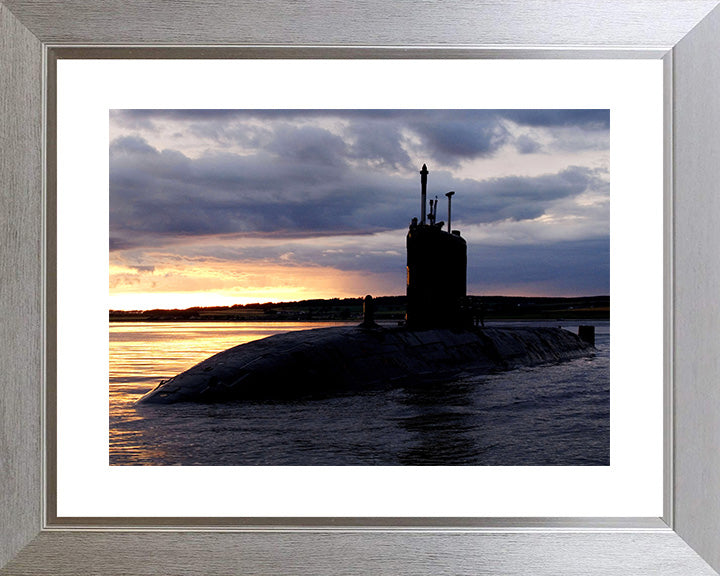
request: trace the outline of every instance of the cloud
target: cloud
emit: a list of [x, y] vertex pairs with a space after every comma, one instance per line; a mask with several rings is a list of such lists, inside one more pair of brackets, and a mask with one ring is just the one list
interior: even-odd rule
[[[150, 239], [163, 240], [222, 234], [239, 234], [287, 237], [365, 233], [402, 228], [418, 213], [419, 179], [414, 172], [403, 176], [370, 172], [345, 160], [345, 149], [335, 136], [321, 130], [304, 128], [285, 135], [282, 147], [270, 147], [270, 152], [246, 156], [218, 153], [192, 159], [172, 150], [158, 151], [141, 139], [123, 136], [111, 145], [110, 191], [111, 250], [141, 245]], [[586, 167], [569, 167], [561, 172], [534, 177], [509, 177], [480, 180], [455, 178], [449, 170], [432, 172], [430, 194], [442, 197], [447, 190], [456, 190], [455, 211], [457, 221], [470, 223], [533, 219], [541, 215], [557, 200], [579, 196], [599, 181], [597, 173]]]
[[111, 120], [118, 124], [136, 124], [140, 122], [164, 121], [210, 123], [214, 121], [220, 121], [224, 123], [241, 122], [250, 120], [273, 121], [316, 121], [320, 119], [339, 118], [354, 122], [378, 121], [407, 123], [427, 120], [437, 123], [455, 120], [473, 123], [483, 122], [487, 123], [499, 119], [509, 119], [519, 124], [534, 126], [574, 126], [601, 129], [609, 127], [609, 110], [605, 109], [464, 109], [460, 110], [370, 109], [324, 109], [318, 110], [306, 109], [126, 109], [111, 110]]
[[542, 149], [542, 145], [538, 142], [525, 134], [521, 134], [515, 141], [515, 146], [518, 151], [522, 154], [530, 154], [538, 152]]
[[362, 161], [370, 166], [387, 168], [391, 170], [408, 169], [411, 165], [411, 160], [406, 148], [406, 144], [401, 125], [394, 123], [386, 123], [375, 119], [364, 122], [354, 122], [349, 126], [348, 131], [352, 159]]
[[610, 279], [609, 237], [595, 239], [553, 242], [515, 246], [491, 246], [480, 244], [468, 246], [468, 292], [478, 294], [509, 293], [508, 287], [515, 287], [515, 293], [530, 293], [561, 296], [610, 294]]
[[[255, 151], [270, 145], [283, 147], [282, 134], [294, 128], [311, 127], [327, 130], [330, 126], [334, 135], [343, 140], [342, 146], [352, 153], [352, 157], [369, 165], [391, 169], [408, 168], [410, 159], [417, 158], [437, 166], [452, 167], [473, 159], [491, 157], [508, 144], [528, 151], [527, 136], [512, 129], [510, 124], [545, 131], [549, 140], [553, 140], [553, 130], [578, 130], [582, 135], [574, 145], [583, 147], [583, 133], [591, 140], [597, 139], [592, 133], [607, 133], [609, 128], [609, 110], [113, 110], [111, 114], [111, 127], [115, 134], [141, 133], [147, 138], [157, 137], [184, 147], [186, 153], [209, 147]], [[302, 150], [291, 146], [289, 152], [297, 153]]]
[[448, 174], [441, 174], [439, 178], [444, 188], [456, 190], [457, 194], [453, 199], [453, 212], [458, 223], [469, 224], [498, 222], [508, 220], [531, 220], [543, 215], [559, 201], [579, 197], [588, 190], [598, 185], [598, 176], [595, 171], [584, 167], [572, 166], [558, 173], [531, 177], [516, 176], [478, 180], [455, 180]]
[[610, 116], [610, 111], [606, 109], [581, 109], [573, 110], [561, 109], [557, 110], [547, 109], [537, 109], [533, 110], [506, 110], [497, 112], [502, 116], [521, 125], [537, 127], [575, 127], [592, 130], [609, 130]]
[[509, 135], [505, 128], [495, 119], [489, 122], [469, 117], [437, 122], [430, 120], [420, 120], [413, 125], [413, 129], [420, 137], [422, 142], [427, 148], [433, 158], [437, 158], [442, 164], [449, 166], [456, 166], [466, 159], [490, 156], [499, 150], [509, 140]]
[[[179, 268], [195, 265], [212, 266], [276, 265], [285, 269], [322, 267], [327, 270], [381, 275], [385, 286], [402, 285], [405, 260], [404, 237], [411, 218], [419, 215], [419, 166], [425, 161], [430, 169], [428, 198], [440, 198], [439, 219], [446, 219], [446, 192], [453, 189], [453, 225], [462, 229], [483, 265], [469, 270], [469, 279], [484, 287], [482, 269], [497, 280], [519, 283], [554, 281], [581, 288], [582, 280], [605, 287], [603, 256], [609, 235], [609, 175], [604, 157], [572, 155], [578, 150], [599, 150], [607, 157], [609, 114], [605, 111], [386, 110], [324, 111], [290, 110], [125, 110], [112, 112], [110, 156], [110, 246], [113, 262], [123, 261], [125, 268], [116, 282], [130, 286], [142, 274], [155, 277], [175, 257]], [[513, 166], [528, 156], [542, 169], [545, 156], [559, 157], [558, 150], [572, 150], [552, 171], [522, 176]], [[506, 162], [502, 177], [486, 177], [472, 162]], [[554, 256], [565, 254], [567, 266]]]
[[283, 126], [276, 131], [273, 140], [267, 145], [267, 150], [278, 157], [278, 162], [291, 162], [301, 163], [313, 168], [321, 165], [342, 167], [346, 164], [347, 146], [342, 138], [324, 129], [310, 126], [293, 127], [289, 126]]

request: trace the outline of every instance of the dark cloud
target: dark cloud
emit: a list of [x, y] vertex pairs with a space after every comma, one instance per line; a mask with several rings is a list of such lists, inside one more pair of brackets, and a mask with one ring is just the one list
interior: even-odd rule
[[313, 167], [319, 165], [342, 166], [346, 164], [347, 148], [345, 141], [338, 136], [324, 129], [311, 126], [294, 127], [284, 126], [277, 130], [273, 139], [267, 146], [267, 150], [278, 157], [278, 162], [294, 162], [303, 163]]
[[490, 156], [508, 141], [509, 135], [499, 122], [474, 121], [470, 118], [461, 118], [456, 120], [440, 122], [421, 120], [414, 124], [413, 128], [422, 138], [432, 157], [436, 158], [446, 165], [455, 166], [468, 159]]
[[348, 131], [350, 139], [350, 151], [353, 159], [364, 161], [372, 166], [378, 166], [395, 170], [403, 168], [408, 168], [411, 164], [411, 160], [405, 148], [401, 127], [395, 123], [382, 122], [375, 119], [362, 122], [353, 122]]
[[517, 246], [485, 246], [480, 243], [468, 246], [468, 287], [471, 292], [480, 293], [487, 293], [497, 286], [530, 286], [545, 287], [545, 295], [573, 295], [610, 294], [610, 259], [609, 236], [602, 238], [546, 243]]
[[237, 117], [245, 112], [237, 110], [215, 109], [116, 109], [111, 111], [111, 120], [117, 123], [122, 124], [133, 122], [158, 120], [199, 121], [216, 120], [218, 119], [226, 121]]
[[[131, 249], [136, 246], [136, 243], [125, 239], [111, 236], [109, 239], [109, 248], [110, 252], [118, 251], [122, 251]], [[111, 234], [112, 232], [112, 224], [111, 226]]]
[[542, 148], [541, 144], [528, 136], [523, 134], [515, 140], [515, 146], [519, 153], [524, 154], [530, 154], [535, 153], [541, 150]]
[[[110, 198], [111, 250], [125, 249], [129, 246], [180, 237], [243, 233], [258, 236], [295, 237], [373, 232], [403, 228], [418, 211], [419, 179], [416, 169], [404, 176], [384, 174], [354, 167], [344, 159], [344, 148], [334, 135], [321, 130], [303, 128], [282, 139], [284, 146], [256, 156], [214, 154], [192, 159], [174, 151], [158, 151], [139, 138], [123, 137], [111, 145]], [[587, 168], [571, 167], [559, 173], [535, 177], [507, 177], [480, 181], [454, 178], [449, 171], [431, 171], [429, 197], [438, 196], [443, 200], [438, 216], [443, 219], [445, 191], [456, 190], [455, 205], [456, 222], [476, 223], [537, 218], [544, 213], [552, 202], [580, 194], [595, 184], [597, 176]]]
[[569, 127], [573, 126], [586, 129], [599, 130], [608, 130], [610, 121], [610, 112], [606, 109], [588, 109], [566, 110], [536, 109], [538, 110], [511, 110], [497, 111], [500, 115], [513, 121], [517, 124], [536, 127]]
[[157, 155], [158, 151], [154, 147], [150, 146], [146, 140], [139, 136], [125, 136], [113, 140], [110, 145], [110, 156], [116, 159], [124, 154], [131, 155], [136, 155], [139, 159], [142, 154], [151, 155]]
[[426, 120], [432, 122], [438, 122], [454, 120], [473, 123], [487, 123], [503, 117], [521, 125], [550, 127], [555, 126], [573, 126], [593, 128], [608, 127], [610, 118], [608, 109], [518, 109], [442, 110], [390, 109], [386, 110], [360, 109], [342, 110], [324, 109], [320, 110], [304, 109], [241, 109], [235, 110], [217, 109], [116, 109], [111, 111], [111, 121], [120, 124], [143, 121], [168, 120], [187, 122], [211, 122], [217, 120], [225, 122], [255, 120], [271, 121], [310, 120], [333, 118], [340, 118], [350, 121], [366, 121], [377, 120], [385, 122], [398, 121], [406, 124]]
[[187, 122], [210, 122], [216, 120], [220, 120], [224, 122], [256, 120], [269, 121], [289, 121], [300, 120], [304, 121], [340, 117], [344, 119], [361, 121], [370, 120], [379, 120], [386, 121], [416, 116], [418, 114], [427, 114], [427, 110], [365, 110], [361, 109], [345, 110], [321, 109], [317, 110], [309, 109], [177, 109], [116, 109], [111, 111], [111, 118], [115, 123], [134, 122], [141, 120], [169, 120]]
[[[514, 144], [522, 154], [538, 151], [537, 144], [526, 135], [514, 136], [506, 129], [508, 121], [524, 126], [549, 129], [574, 127], [590, 131], [607, 131], [609, 127], [609, 110], [113, 110], [110, 119], [116, 126], [131, 129], [145, 128], [147, 132], [156, 132], [164, 121], [184, 128], [174, 133], [192, 135], [209, 140], [220, 146], [238, 145], [265, 149], [269, 146], [290, 146], [290, 152], [299, 152], [297, 139], [284, 140], [284, 134], [311, 123], [334, 121], [342, 123], [346, 133], [338, 144], [346, 148], [353, 158], [375, 166], [384, 166], [396, 169], [408, 167], [410, 147], [422, 152], [424, 161], [454, 167], [466, 160], [492, 156], [505, 145]], [[572, 146], [583, 147], [583, 141], [574, 141]], [[406, 135], [412, 136], [413, 144], [406, 140]]]
[[445, 191], [455, 190], [457, 194], [453, 197], [453, 207], [454, 221], [470, 224], [477, 223], [487, 223], [508, 220], [525, 220], [537, 218], [545, 213], [553, 202], [577, 196], [600, 185], [601, 180], [595, 171], [582, 167], [570, 167], [558, 173], [531, 177], [514, 176], [484, 180], [456, 179], [449, 172], [441, 171], [434, 175], [435, 184], [431, 196], [437, 195], [442, 200], [440, 217], [443, 217]]

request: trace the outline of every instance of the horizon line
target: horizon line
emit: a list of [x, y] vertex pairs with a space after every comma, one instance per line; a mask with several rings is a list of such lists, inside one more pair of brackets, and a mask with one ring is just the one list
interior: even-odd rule
[[[319, 301], [348, 300], [356, 300], [362, 302], [365, 296], [358, 296], [355, 297], [306, 298], [301, 300], [255, 302], [244, 304], [218, 305], [202, 306], [190, 306], [183, 308], [152, 308], [142, 309], [134, 308], [130, 309], [114, 308], [108, 308], [109, 312], [134, 312], [163, 311], [184, 311], [196, 309], [228, 309], [236, 307], [241, 308], [260, 306], [282, 305], [293, 304], [300, 304], [304, 302]], [[486, 295], [469, 294], [465, 297], [476, 298], [507, 298], [530, 299], [548, 299], [565, 300], [580, 299], [603, 298], [610, 298], [610, 294], [596, 294], [577, 296], [537, 296], [492, 294]], [[406, 294], [400, 295], [391, 295], [371, 296], [376, 300], [382, 298], [407, 298]]]

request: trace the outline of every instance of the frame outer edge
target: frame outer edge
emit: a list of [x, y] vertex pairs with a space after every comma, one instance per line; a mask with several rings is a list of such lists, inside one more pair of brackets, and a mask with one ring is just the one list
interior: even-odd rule
[[42, 274], [41, 239], [42, 229], [42, 45], [0, 2], [0, 192], [0, 356], [0, 390], [2, 394], [0, 405], [0, 567], [38, 533], [41, 527], [41, 425], [40, 418], [42, 370]]
[[[33, 385], [41, 379], [42, 354], [41, 283], [39, 232], [42, 227], [39, 216], [42, 212], [40, 193], [42, 166], [41, 139], [41, 44], [7, 9], [0, 0], [0, 77], [14, 80], [0, 83], [0, 99], [1, 109], [0, 136], [3, 152], [0, 157], [0, 310], [5, 316], [0, 326], [3, 345], [0, 349], [0, 384], [3, 402], [0, 406], [0, 454], [5, 461], [0, 470], [0, 566], [36, 534], [40, 526], [40, 448], [39, 399]], [[686, 509], [683, 498], [688, 495], [684, 486], [674, 501], [682, 521], [677, 522], [681, 535], [717, 567], [706, 546], [691, 534], [692, 530], [710, 537], [710, 552], [717, 543], [719, 517], [706, 512], [699, 518]], [[674, 53], [682, 54], [684, 70], [677, 64], [679, 70], [699, 77], [707, 63], [716, 53], [716, 43], [704, 24], [690, 34], [690, 48], [683, 42]], [[707, 491], [718, 487], [717, 470], [710, 463], [710, 468], [695, 467], [695, 473], [707, 472], [713, 477], [696, 479], [704, 482], [706, 492], [694, 496], [699, 501], [708, 496]], [[688, 56], [702, 41], [711, 48], [697, 63]], [[35, 540], [43, 548], [60, 537], [59, 533], [46, 532]], [[715, 415], [713, 420], [704, 420], [693, 429], [712, 433], [707, 424], [716, 425], [719, 417]], [[692, 362], [689, 356], [677, 380], [683, 384], [680, 396], [686, 392], [685, 368]], [[696, 213], [707, 208], [682, 195], [683, 209], [694, 203]], [[691, 358], [699, 363], [717, 358], [698, 351]], [[704, 151], [702, 166], [706, 169], [717, 146]], [[684, 326], [676, 330], [684, 339], [689, 321], [677, 316]], [[717, 75], [701, 83], [719, 88]], [[678, 240], [681, 249], [688, 250], [692, 239]], [[690, 173], [686, 171], [676, 179], [683, 186]], [[717, 113], [718, 101], [703, 102], [701, 109], [710, 104]], [[673, 110], [687, 111], [683, 103], [673, 103]], [[675, 476], [683, 482], [686, 478], [678, 465]], [[706, 130], [715, 124], [706, 120], [706, 127], [701, 132], [707, 139]], [[684, 264], [684, 270], [699, 263], [695, 260]], [[691, 91], [696, 82], [683, 79]], [[678, 408], [683, 409], [684, 398], [677, 398]], [[709, 172], [717, 175], [717, 162]], [[706, 187], [702, 193], [709, 196], [711, 191]], [[680, 568], [675, 574], [689, 574]], [[678, 310], [689, 303], [682, 300]], [[683, 350], [692, 351], [684, 341]], [[717, 22], [718, 10], [711, 17]], [[703, 247], [711, 250], [717, 244]], [[163, 567], [157, 563], [154, 572]], [[701, 342], [706, 347], [715, 343]], [[717, 143], [717, 136], [708, 140]], [[686, 150], [684, 160], [691, 155]], [[708, 402], [709, 408], [718, 406]], [[685, 232], [688, 227], [677, 227]], [[683, 188], [684, 193], [693, 187]]]
[[717, 40], [720, 36], [720, 7], [716, 9], [673, 49], [674, 74], [675, 198], [675, 263], [677, 280], [675, 294], [675, 445], [675, 531], [716, 569], [720, 569], [720, 390], [720, 339], [717, 334], [720, 320], [720, 198], [717, 187], [720, 180], [720, 69]]

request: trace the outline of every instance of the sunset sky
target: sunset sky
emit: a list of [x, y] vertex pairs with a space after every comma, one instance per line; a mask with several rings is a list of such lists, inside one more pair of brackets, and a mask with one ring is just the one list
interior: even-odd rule
[[428, 199], [440, 198], [438, 219], [447, 221], [447, 192], [453, 189], [452, 224], [468, 241], [468, 294], [484, 295], [572, 296], [609, 294], [609, 110], [112, 110], [110, 116], [110, 309], [178, 308], [320, 298], [396, 295], [405, 293], [405, 237], [411, 218], [420, 215], [420, 166], [428, 165]]

